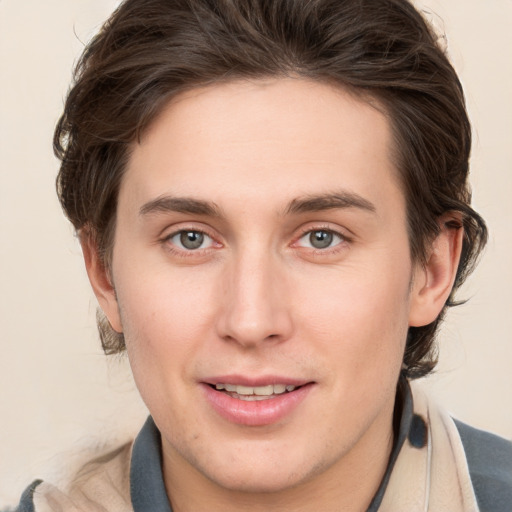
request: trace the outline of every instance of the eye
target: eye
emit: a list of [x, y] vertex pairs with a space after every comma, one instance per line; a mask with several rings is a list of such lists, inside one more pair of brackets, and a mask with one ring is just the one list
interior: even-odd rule
[[307, 247], [319, 250], [323, 249], [327, 249], [335, 246], [343, 242], [344, 238], [340, 235], [334, 232], [329, 230], [322, 229], [320, 230], [313, 230], [308, 232], [301, 237], [298, 241], [298, 245], [303, 247]]
[[201, 231], [189, 230], [182, 230], [171, 235], [168, 239], [171, 243], [181, 249], [192, 251], [199, 249], [205, 249], [210, 247], [213, 245], [213, 241], [211, 237]]

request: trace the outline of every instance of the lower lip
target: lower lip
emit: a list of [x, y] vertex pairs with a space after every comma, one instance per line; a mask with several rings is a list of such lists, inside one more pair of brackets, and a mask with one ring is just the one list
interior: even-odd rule
[[265, 400], [249, 401], [233, 398], [225, 393], [213, 389], [210, 385], [202, 384], [207, 400], [216, 412], [225, 419], [233, 423], [249, 426], [263, 426], [277, 423], [283, 419], [293, 411], [306, 397], [312, 388], [312, 384], [305, 385], [291, 392], [287, 392]]

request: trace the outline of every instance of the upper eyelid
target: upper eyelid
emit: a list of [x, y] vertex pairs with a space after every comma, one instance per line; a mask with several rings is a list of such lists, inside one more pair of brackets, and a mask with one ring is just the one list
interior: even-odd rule
[[172, 232], [164, 236], [163, 238], [167, 240], [173, 238], [177, 235], [181, 233], [199, 233], [208, 237], [214, 240], [214, 237], [207, 232], [199, 229], [189, 229], [183, 228], [185, 229], [180, 229]]
[[[196, 232], [201, 233], [208, 236], [213, 239], [218, 239], [212, 232], [213, 230], [207, 228], [207, 227], [192, 225], [189, 223], [184, 222], [178, 224], [177, 226], [167, 226], [161, 230], [158, 236], [159, 239], [167, 239], [171, 238], [177, 234], [183, 232]], [[178, 225], [183, 223], [183, 227]]]
[[[201, 228], [186, 226], [176, 229], [176, 228], [168, 230], [169, 226], [163, 230], [157, 238], [156, 243], [163, 246], [173, 247], [175, 252], [195, 254], [194, 253], [199, 254], [204, 251], [208, 251], [212, 249], [218, 248], [219, 245], [223, 246], [223, 242], [219, 242], [219, 238], [214, 236], [207, 230]], [[195, 249], [194, 251], [181, 247], [172, 241], [173, 238], [183, 232], [195, 232], [200, 233], [210, 239], [211, 243], [208, 247]]]
[[209, 236], [210, 238], [214, 238], [206, 231], [201, 229], [195, 228], [182, 228], [175, 230], [171, 231], [167, 234], [163, 235], [163, 238], [168, 239], [173, 237], [177, 235], [178, 234], [185, 232], [194, 232]]
[[354, 236], [351, 231], [346, 228], [336, 227], [322, 223], [315, 226], [305, 226], [299, 229], [299, 235], [294, 237], [295, 241], [299, 240], [301, 238], [309, 233], [317, 231], [325, 231], [333, 233], [339, 236], [345, 240], [350, 241]]
[[[168, 233], [158, 238], [158, 245], [164, 248], [176, 257], [183, 258], [198, 258], [203, 257], [208, 254], [213, 250], [218, 249], [222, 244], [214, 237], [204, 230], [196, 228], [191, 229], [191, 228], [184, 227], [182, 228], [173, 230]], [[207, 247], [194, 249], [189, 249], [185, 247], [181, 247], [180, 244], [174, 243], [171, 239], [183, 232], [196, 232], [206, 236], [211, 240]]]
[[333, 249], [341, 244], [345, 243], [350, 242], [350, 239], [343, 234], [337, 231], [330, 229], [310, 229], [305, 232], [294, 241], [292, 245], [296, 245], [303, 239], [308, 235], [312, 233], [322, 231], [327, 232], [332, 234], [340, 240], [332, 246], [327, 247], [322, 249], [314, 249], [317, 250], [328, 251], [329, 249]]
[[298, 239], [302, 238], [306, 235], [317, 232], [326, 232], [338, 236], [343, 239], [347, 238], [347, 236], [343, 233], [338, 230], [323, 228], [316, 228], [312, 229], [309, 229], [303, 232], [303, 233]]
[[[204, 236], [211, 240], [211, 246], [203, 249], [196, 249], [194, 252], [202, 250], [207, 250], [217, 245], [223, 245], [213, 236], [207, 232], [202, 230], [196, 229], [187, 229], [186, 228], [173, 231], [168, 234], [163, 236], [161, 239], [162, 242], [169, 243], [171, 242], [173, 238], [182, 233], [192, 232], [199, 233]], [[179, 246], [177, 247], [182, 250]]]

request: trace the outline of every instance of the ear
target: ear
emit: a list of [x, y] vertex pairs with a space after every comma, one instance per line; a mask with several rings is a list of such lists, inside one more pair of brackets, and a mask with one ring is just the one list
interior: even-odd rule
[[418, 264], [413, 276], [409, 325], [417, 327], [423, 326], [434, 322], [445, 304], [451, 292], [456, 275], [461, 253], [464, 233], [461, 216], [458, 212], [450, 212], [439, 219], [440, 232], [433, 242], [427, 262], [425, 266]]
[[98, 248], [93, 236], [87, 230], [83, 230], [80, 234], [80, 241], [87, 273], [100, 307], [106, 316], [110, 324], [115, 331], [119, 333], [123, 332], [119, 311], [119, 308], [115, 291], [110, 274], [99, 255]]

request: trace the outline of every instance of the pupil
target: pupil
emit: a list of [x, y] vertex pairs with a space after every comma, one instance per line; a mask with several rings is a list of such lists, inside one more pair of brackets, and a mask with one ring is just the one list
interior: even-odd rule
[[310, 242], [312, 246], [318, 249], [328, 248], [332, 243], [333, 239], [333, 234], [329, 232], [325, 231], [315, 231], [310, 234]]
[[199, 248], [202, 244], [204, 240], [204, 234], [197, 232], [182, 232], [180, 236], [180, 241], [185, 248], [193, 250]]

